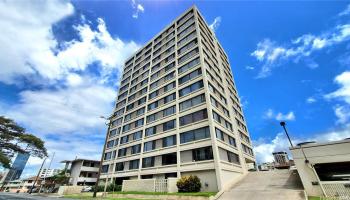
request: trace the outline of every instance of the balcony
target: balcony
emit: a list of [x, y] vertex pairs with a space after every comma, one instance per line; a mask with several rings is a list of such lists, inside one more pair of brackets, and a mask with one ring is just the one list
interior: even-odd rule
[[99, 168], [97, 167], [92, 167], [82, 166], [81, 169], [81, 171], [92, 172], [98, 172]]
[[97, 178], [87, 177], [78, 177], [77, 180], [77, 182], [96, 182], [97, 180]]

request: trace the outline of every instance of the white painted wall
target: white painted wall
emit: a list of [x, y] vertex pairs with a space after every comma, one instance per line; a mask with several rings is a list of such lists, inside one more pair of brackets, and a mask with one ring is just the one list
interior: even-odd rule
[[350, 161], [350, 140], [342, 140], [344, 141], [330, 142], [332, 143], [315, 144], [303, 145], [303, 150], [306, 156], [310, 163], [305, 163], [305, 158], [300, 147], [292, 148], [291, 150], [295, 164], [301, 179], [304, 187], [306, 191], [309, 196], [323, 196], [323, 193], [321, 189], [320, 185], [312, 185], [312, 182], [317, 182], [317, 177], [312, 168], [312, 165], [322, 163], [326, 163], [343, 162]]

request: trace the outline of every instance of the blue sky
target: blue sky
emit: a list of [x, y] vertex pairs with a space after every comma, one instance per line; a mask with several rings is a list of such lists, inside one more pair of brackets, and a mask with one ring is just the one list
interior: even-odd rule
[[[286, 149], [288, 144], [279, 125], [279, 120], [285, 120], [294, 142], [309, 140], [326, 141], [337, 140], [350, 137], [350, 22], [350, 4], [346, 1], [259, 1], [134, 1], [11, 1], [0, 2], [0, 25], [3, 29], [0, 40], [0, 114], [13, 118], [33, 133], [44, 139], [50, 154], [56, 152], [53, 165], [58, 168], [60, 160], [78, 157], [99, 158], [103, 143], [106, 128], [103, 120], [98, 116], [111, 114], [124, 60], [193, 4], [197, 6], [208, 23], [212, 25], [219, 40], [229, 57], [235, 80], [240, 96], [249, 130], [254, 143], [258, 161], [270, 161], [272, 151]], [[31, 158], [23, 176], [31, 175], [39, 166], [40, 159]]]

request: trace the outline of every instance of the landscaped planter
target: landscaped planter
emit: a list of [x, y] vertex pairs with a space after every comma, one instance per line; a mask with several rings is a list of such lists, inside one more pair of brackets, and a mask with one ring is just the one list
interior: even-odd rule
[[[113, 194], [113, 199], [114, 198], [127, 198], [144, 199], [152, 199], [169, 200], [209, 200], [209, 197], [199, 196], [193, 196], [175, 195], [153, 195], [135, 194]], [[112, 195], [109, 195], [110, 198]]]

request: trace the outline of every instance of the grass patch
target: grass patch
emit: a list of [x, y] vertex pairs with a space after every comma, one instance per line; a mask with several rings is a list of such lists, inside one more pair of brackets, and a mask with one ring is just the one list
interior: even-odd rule
[[[130, 191], [128, 192], [115, 192], [112, 194], [132, 194], [149, 195], [169, 195], [186, 196], [201, 196], [206, 197], [215, 196], [216, 192], [202, 192], [184, 193], [172, 193], [154, 192], [142, 192], [134, 191]], [[111, 194], [113, 193], [108, 193]]]
[[[141, 200], [141, 199], [129, 198], [122, 198], [106, 197], [99, 197], [93, 198], [92, 195], [93, 194], [89, 195], [89, 196], [83, 193], [83, 194], [66, 195], [64, 195], [64, 198], [76, 199], [93, 200]], [[148, 199], [142, 199], [142, 200], [146, 200]], [[149, 199], [148, 200], [152, 200], [153, 199]]]
[[320, 197], [310, 196], [309, 195], [308, 200], [334, 200], [338, 198], [332, 198]]
[[320, 200], [320, 197], [316, 197], [310, 196], [309, 195], [308, 200]]
[[93, 200], [137, 200], [139, 199], [131, 198], [120, 198], [112, 197], [113, 194], [128, 194], [147, 195], [168, 195], [187, 196], [201, 196], [206, 197], [215, 196], [216, 192], [203, 192], [183, 193], [173, 193], [153, 192], [142, 192], [134, 191], [130, 191], [128, 192], [120, 192], [108, 193], [107, 197], [102, 197], [92, 198], [93, 193], [83, 193], [79, 194], [65, 195], [64, 198], [76, 199]]

